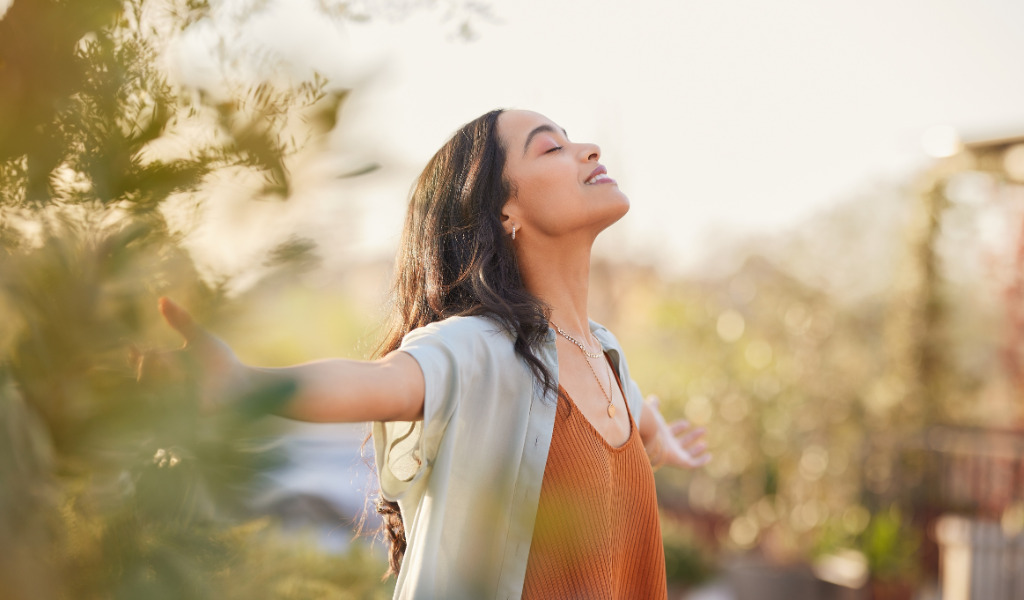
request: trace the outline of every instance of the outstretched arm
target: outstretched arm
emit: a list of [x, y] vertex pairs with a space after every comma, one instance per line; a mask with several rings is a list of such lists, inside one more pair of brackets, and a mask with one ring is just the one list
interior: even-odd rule
[[281, 368], [267, 368], [244, 365], [226, 344], [198, 325], [184, 309], [166, 298], [160, 298], [159, 308], [167, 323], [184, 337], [185, 345], [179, 352], [187, 354], [193, 363], [198, 365], [201, 402], [208, 411], [254, 390], [288, 381], [295, 384], [295, 391], [289, 401], [275, 414], [295, 420], [314, 422], [346, 422], [416, 420], [422, 418], [425, 387], [423, 375], [416, 360], [404, 352], [394, 352], [379, 360], [365, 361], [342, 359], [327, 359]]
[[705, 465], [712, 458], [702, 438], [706, 432], [702, 427], [693, 427], [687, 420], [679, 420], [670, 424], [666, 423], [660, 412], [658, 398], [651, 395], [644, 404], [638, 426], [639, 432], [652, 465], [655, 469], [665, 465], [683, 468], [695, 468]]
[[411, 356], [403, 352], [394, 352], [380, 360], [364, 361], [334, 358], [278, 368], [251, 367], [242, 365], [243, 376], [252, 388], [259, 388], [287, 380], [296, 383], [296, 390], [290, 400], [277, 414], [295, 420], [314, 422], [409, 421], [423, 419], [424, 379], [418, 364]]

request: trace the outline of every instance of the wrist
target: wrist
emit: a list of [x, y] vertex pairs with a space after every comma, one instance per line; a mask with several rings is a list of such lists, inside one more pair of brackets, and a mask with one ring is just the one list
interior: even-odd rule
[[660, 429], [649, 447], [645, 447], [653, 471], [657, 471], [660, 467], [664, 465], [665, 445], [662, 436]]
[[200, 401], [206, 411], [218, 411], [238, 405], [241, 400], [255, 388], [255, 368], [245, 365], [231, 352], [220, 356], [208, 363], [208, 370], [203, 378], [200, 391]]

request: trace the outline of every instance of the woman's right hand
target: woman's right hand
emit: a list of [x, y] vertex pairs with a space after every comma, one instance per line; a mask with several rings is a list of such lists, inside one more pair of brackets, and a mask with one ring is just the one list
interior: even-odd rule
[[187, 311], [166, 297], [161, 297], [158, 302], [158, 308], [166, 322], [184, 338], [184, 345], [178, 350], [156, 354], [148, 353], [138, 357], [138, 374], [140, 380], [158, 371], [171, 371], [176, 376], [196, 376], [201, 410], [210, 412], [224, 406], [234, 390], [243, 389], [244, 367], [230, 347], [221, 340], [198, 325]]

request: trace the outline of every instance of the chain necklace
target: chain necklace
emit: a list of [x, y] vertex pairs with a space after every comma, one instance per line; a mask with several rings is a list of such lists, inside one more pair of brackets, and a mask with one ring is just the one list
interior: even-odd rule
[[603, 354], [589, 352], [586, 348], [583, 343], [576, 339], [556, 325], [555, 326], [557, 332], [565, 338], [580, 348], [581, 351], [587, 356], [591, 358], [600, 358]]
[[579, 348], [585, 356], [585, 361], [590, 369], [603, 394], [608, 401], [607, 413], [609, 418], [613, 418], [616, 412], [616, 408], [613, 404], [613, 397], [610, 391], [612, 388], [611, 378], [609, 372], [609, 381], [608, 390], [605, 389], [592, 364], [589, 358], [600, 358], [602, 354], [589, 352], [583, 344], [555, 325], [557, 332]]

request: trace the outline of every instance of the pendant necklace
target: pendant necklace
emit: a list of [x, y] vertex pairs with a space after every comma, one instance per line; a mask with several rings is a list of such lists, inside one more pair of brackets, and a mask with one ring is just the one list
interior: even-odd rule
[[585, 356], [585, 360], [608, 403], [607, 412], [609, 418], [613, 418], [616, 412], [616, 408], [613, 404], [613, 395], [609, 393], [612, 389], [611, 378], [609, 375], [609, 384], [607, 392], [590, 360], [592, 358], [600, 358], [603, 353], [593, 353], [588, 351], [582, 342], [576, 339], [556, 325], [552, 323], [559, 334], [578, 347]]

